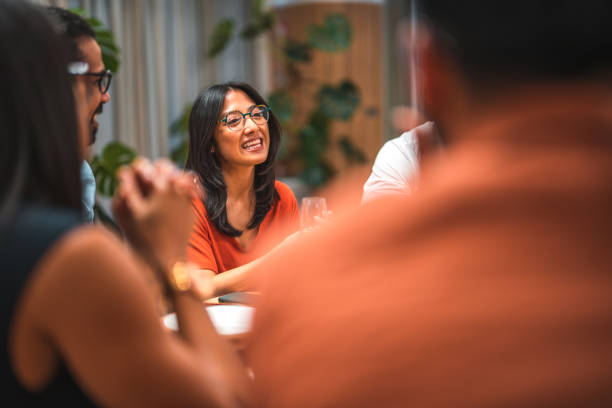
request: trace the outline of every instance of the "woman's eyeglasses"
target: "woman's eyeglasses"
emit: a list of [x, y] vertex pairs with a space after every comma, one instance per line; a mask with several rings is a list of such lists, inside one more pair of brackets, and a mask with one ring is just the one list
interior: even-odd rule
[[101, 93], [104, 94], [107, 92], [110, 86], [112, 78], [112, 74], [110, 70], [103, 70], [97, 73], [91, 72], [87, 72], [89, 65], [85, 62], [75, 62], [68, 64], [68, 72], [73, 75], [93, 76], [98, 78], [97, 84]]
[[224, 122], [230, 131], [239, 131], [243, 129], [245, 125], [247, 116], [250, 116], [254, 123], [259, 125], [267, 123], [269, 119], [269, 113], [271, 110], [270, 108], [264, 105], [259, 105], [251, 107], [247, 113], [243, 113], [239, 111], [233, 111], [228, 113], [220, 122]]

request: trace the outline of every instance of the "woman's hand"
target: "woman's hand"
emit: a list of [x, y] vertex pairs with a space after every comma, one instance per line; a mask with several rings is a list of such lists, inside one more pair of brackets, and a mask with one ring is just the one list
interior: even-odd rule
[[113, 201], [113, 210], [117, 220], [131, 244], [144, 258], [158, 268], [168, 268], [172, 262], [184, 259], [188, 241], [192, 228], [194, 217], [191, 205], [192, 199], [198, 194], [193, 175], [179, 170], [168, 159], [162, 159], [154, 163], [139, 157], [129, 166], [122, 167], [118, 172], [119, 185]]
[[209, 270], [196, 269], [191, 272], [192, 285], [192, 289], [194, 293], [198, 296], [198, 298], [204, 301], [211, 298], [215, 297], [216, 292], [214, 278], [216, 275], [213, 271]]

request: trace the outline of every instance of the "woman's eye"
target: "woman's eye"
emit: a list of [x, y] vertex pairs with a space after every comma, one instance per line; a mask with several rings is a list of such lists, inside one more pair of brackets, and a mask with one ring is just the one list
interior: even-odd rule
[[240, 123], [240, 119], [236, 118], [228, 118], [227, 122], [229, 126], [230, 125], [238, 125]]

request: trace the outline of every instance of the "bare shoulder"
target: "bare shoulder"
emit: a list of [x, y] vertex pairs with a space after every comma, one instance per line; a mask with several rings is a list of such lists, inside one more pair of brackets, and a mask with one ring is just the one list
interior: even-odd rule
[[45, 258], [46, 267], [59, 269], [69, 274], [87, 270], [94, 270], [118, 264], [130, 264], [133, 260], [129, 251], [118, 238], [108, 231], [100, 227], [94, 226], [84, 226], [74, 230], [68, 234], [51, 249]]
[[59, 312], [64, 308], [60, 306], [69, 300], [72, 308], [81, 304], [106, 304], [110, 307], [118, 302], [123, 304], [126, 299], [134, 298], [133, 293], [143, 293], [142, 288], [149, 286], [143, 272], [144, 266], [116, 236], [100, 227], [94, 226], [84, 226], [70, 232], [48, 251], [35, 270], [32, 288], [35, 292], [34, 297], [39, 300], [40, 311], [44, 310], [47, 317], [55, 310]]

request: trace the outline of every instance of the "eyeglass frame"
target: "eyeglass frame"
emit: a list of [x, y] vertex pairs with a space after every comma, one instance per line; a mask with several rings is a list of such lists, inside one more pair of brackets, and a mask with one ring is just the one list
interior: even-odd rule
[[[101, 71], [96, 73], [92, 72], [86, 72], [79, 75], [88, 76], [92, 76], [99, 77], [97, 84], [100, 91], [103, 94], [107, 93], [109, 88], [112, 81], [113, 76], [111, 71], [107, 69]], [[103, 90], [103, 87], [102, 82], [105, 77], [108, 77], [108, 81], [107, 85]]]
[[[224, 122], [229, 131], [239, 131], [243, 130], [246, 124], [246, 116], [250, 116], [254, 123], [260, 125], [253, 118], [252, 113], [256, 108], [260, 107], [264, 107], [262, 113], [268, 113], [266, 120], [262, 124], [268, 122], [270, 117], [268, 112], [271, 112], [271, 107], [261, 104], [259, 105], [255, 105], [250, 108], [248, 112], [244, 113], [237, 110], [228, 112], [223, 119], [220, 120], [219, 123]], [[241, 123], [241, 127], [238, 129], [231, 129], [227, 120], [228, 116], [233, 113], [237, 113], [242, 115]]]

